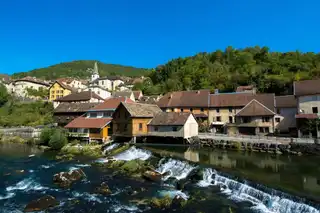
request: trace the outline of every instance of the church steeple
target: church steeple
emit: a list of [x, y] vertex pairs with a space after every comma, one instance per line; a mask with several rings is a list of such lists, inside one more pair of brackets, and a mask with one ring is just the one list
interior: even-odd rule
[[93, 81], [99, 78], [100, 76], [99, 75], [98, 66], [97, 62], [95, 62], [93, 70], [91, 77], [91, 81]]

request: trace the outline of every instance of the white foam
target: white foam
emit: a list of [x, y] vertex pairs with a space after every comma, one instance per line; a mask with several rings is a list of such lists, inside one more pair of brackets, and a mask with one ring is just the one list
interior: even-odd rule
[[47, 165], [41, 165], [40, 167], [44, 169], [48, 169], [54, 166], [54, 164], [49, 164]]
[[95, 161], [95, 162], [100, 163], [107, 163], [109, 160], [105, 158], [100, 158], [96, 160]]
[[32, 154], [27, 157], [34, 157], [35, 155], [36, 154]]
[[107, 152], [108, 152], [118, 147], [120, 144], [116, 143], [112, 144], [106, 147], [103, 151], [104, 156]]
[[122, 210], [125, 210], [131, 212], [142, 212], [137, 206], [131, 205], [130, 206], [124, 205], [119, 204], [119, 205], [114, 206], [113, 208], [113, 212], [118, 212]]
[[213, 184], [214, 180], [212, 177], [216, 172], [216, 171], [210, 168], [208, 168], [204, 170], [203, 175], [203, 180], [199, 181], [199, 183], [197, 185], [200, 187], [207, 187], [211, 185], [215, 185]]
[[90, 167], [92, 165], [86, 164], [77, 164], [74, 166], [79, 167], [83, 167], [81, 168], [86, 167]]
[[151, 157], [151, 152], [146, 150], [141, 149], [134, 147], [132, 147], [127, 150], [115, 156], [116, 161], [117, 160], [121, 160], [128, 161], [137, 159], [146, 160]]
[[[225, 177], [216, 173], [214, 180], [214, 184], [221, 186], [222, 192], [227, 195], [231, 199], [237, 202], [247, 201], [253, 204], [252, 210], [265, 213], [320, 213], [319, 211], [313, 207], [306, 204], [293, 201], [286, 198], [281, 198], [275, 194], [280, 194], [276, 191], [274, 191], [274, 195], [269, 194], [248, 185], [244, 183], [239, 182], [230, 178]], [[210, 178], [208, 178], [207, 174], [210, 174], [209, 170], [205, 170], [209, 172], [204, 174], [204, 178], [202, 183], [207, 183]]]
[[7, 187], [6, 190], [7, 191], [9, 192], [18, 190], [27, 191], [39, 191], [48, 189], [49, 188], [45, 187], [42, 186], [31, 178], [27, 178], [17, 183], [16, 185]]
[[74, 192], [76, 191], [72, 192], [72, 195], [77, 198], [82, 198], [88, 201], [92, 201], [95, 202], [102, 203], [101, 198], [100, 200], [96, 194], [92, 194], [85, 192], [84, 193]]
[[15, 193], [9, 193], [4, 196], [1, 196], [0, 194], [0, 200], [4, 200], [9, 199], [15, 196]]
[[166, 180], [170, 177], [174, 177], [179, 180], [182, 179], [186, 178], [188, 175], [195, 167], [185, 162], [178, 160], [172, 159], [168, 159], [170, 160], [165, 163], [163, 165], [161, 160], [159, 163], [159, 168], [155, 171], [157, 171], [162, 174], [169, 172], [167, 173], [170, 173], [163, 178], [165, 180]]

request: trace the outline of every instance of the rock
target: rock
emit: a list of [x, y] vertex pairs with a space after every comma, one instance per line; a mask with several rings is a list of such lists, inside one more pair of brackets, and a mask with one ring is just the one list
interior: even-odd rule
[[47, 195], [43, 197], [36, 200], [32, 201], [25, 207], [24, 212], [42, 211], [48, 209], [49, 207], [53, 207], [59, 205], [59, 203], [53, 196]]
[[86, 176], [82, 169], [77, 169], [67, 172], [61, 172], [57, 174], [55, 174], [53, 178], [53, 182], [63, 188], [68, 187], [74, 182], [79, 180]]
[[187, 201], [185, 199], [178, 195], [176, 195], [173, 199], [171, 203], [171, 207], [175, 209], [180, 208], [184, 206], [185, 206], [185, 205]]
[[188, 179], [189, 179], [193, 182], [197, 182], [203, 179], [203, 170], [201, 169], [195, 169], [188, 175]]
[[186, 179], [182, 179], [178, 181], [176, 185], [176, 189], [179, 190], [183, 190], [188, 183], [190, 183], [190, 181]]
[[14, 172], [19, 173], [24, 173], [24, 170], [17, 170]]
[[135, 160], [126, 161], [121, 167], [121, 169], [126, 171], [127, 172], [131, 173], [138, 172], [142, 169], [143, 169], [145, 162], [139, 159], [135, 159]]
[[171, 206], [172, 200], [170, 197], [171, 196], [166, 196], [162, 198], [152, 198], [150, 202], [150, 205], [155, 208], [164, 209], [169, 208]]
[[102, 182], [100, 186], [95, 189], [96, 193], [104, 195], [108, 195], [112, 194], [112, 193], [109, 187], [106, 182]]
[[156, 182], [161, 182], [162, 180], [162, 176], [164, 176], [160, 173], [154, 170], [148, 170], [143, 173], [143, 177], [148, 180]]

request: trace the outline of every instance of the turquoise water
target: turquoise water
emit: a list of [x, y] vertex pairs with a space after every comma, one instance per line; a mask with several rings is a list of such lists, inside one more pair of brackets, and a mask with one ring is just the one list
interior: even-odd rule
[[[59, 206], [47, 210], [47, 212], [227, 212], [259, 212], [302, 212], [319, 213], [319, 186], [317, 181], [319, 177], [319, 168], [316, 159], [304, 157], [299, 159], [283, 160], [288, 158], [266, 157], [269, 155], [258, 155], [248, 156], [243, 154], [208, 150], [204, 149], [192, 150], [185, 147], [133, 147], [129, 150], [116, 156], [117, 159], [126, 160], [137, 158], [150, 162], [159, 172], [167, 174], [161, 183], [152, 182], [119, 175], [111, 170], [92, 165], [93, 159], [79, 159], [67, 162], [53, 160], [53, 153], [41, 153], [37, 149], [19, 145], [0, 145], [0, 200], [1, 212], [22, 212], [25, 206], [31, 201], [45, 195], [52, 195], [60, 202]], [[82, 168], [87, 175], [86, 179], [75, 183], [68, 189], [60, 189], [52, 183], [52, 176], [58, 172], [71, 170], [75, 168]], [[164, 210], [151, 207], [144, 201], [156, 197], [160, 197], [166, 195], [174, 196], [178, 195], [190, 201], [183, 209], [174, 207]], [[96, 195], [94, 189], [103, 182], [107, 182], [113, 194], [108, 196]], [[204, 171], [201, 180], [189, 181], [192, 173], [197, 170]], [[177, 182], [185, 185], [181, 191], [176, 187]], [[163, 157], [158, 157], [161, 151]], [[163, 153], [164, 149], [168, 153]]]

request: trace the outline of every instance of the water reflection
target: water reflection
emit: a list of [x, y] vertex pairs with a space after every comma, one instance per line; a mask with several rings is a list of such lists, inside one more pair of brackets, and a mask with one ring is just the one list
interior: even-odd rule
[[182, 147], [162, 146], [148, 146], [147, 149], [152, 149], [153, 152], [166, 152], [175, 157], [212, 167], [218, 170], [227, 172], [230, 174], [275, 188], [294, 194], [311, 197], [319, 202], [320, 202], [320, 166], [318, 163], [320, 159], [319, 157], [302, 156], [280, 156], [264, 153], [251, 153], [233, 152], [222, 150], [215, 150], [203, 148], [198, 149]]

